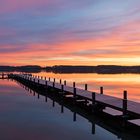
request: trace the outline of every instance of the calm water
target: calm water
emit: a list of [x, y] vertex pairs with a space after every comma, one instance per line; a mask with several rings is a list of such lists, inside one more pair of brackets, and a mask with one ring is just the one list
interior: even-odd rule
[[67, 84], [72, 86], [73, 81], [75, 81], [77, 83], [77, 87], [82, 88], [84, 88], [84, 84], [88, 83], [88, 90], [99, 92], [99, 87], [102, 86], [104, 87], [104, 90], [105, 94], [121, 98], [123, 97], [123, 91], [126, 90], [128, 91], [128, 99], [131, 100], [138, 102], [140, 102], [140, 74], [94, 74], [96, 73], [90, 74], [58, 74], [42, 72], [40, 73], [34, 75], [36, 75], [50, 77], [52, 81], [54, 77], [58, 83], [60, 78], [64, 81], [65, 80], [67, 80]]
[[[61, 113], [61, 109], [60, 105], [56, 103], [54, 108], [53, 106], [52, 108], [52, 102], [49, 98], [47, 103], [43, 100], [45, 100], [43, 96], [40, 97], [40, 99], [37, 99], [37, 96], [34, 96], [26, 90], [20, 85], [13, 81], [4, 80], [0, 80], [0, 140], [94, 140], [92, 139], [99, 140], [108, 140], [127, 139], [127, 140], [131, 139], [133, 140], [138, 139], [133, 136], [127, 136], [126, 134], [120, 133], [120, 138], [113, 133], [110, 132], [101, 127], [96, 124], [91, 124], [89, 121], [77, 114], [77, 121], [73, 122], [73, 112], [65, 108], [64, 109], [64, 113]], [[95, 126], [95, 134], [92, 134], [92, 126]], [[78, 76], [75, 78], [78, 79]]]

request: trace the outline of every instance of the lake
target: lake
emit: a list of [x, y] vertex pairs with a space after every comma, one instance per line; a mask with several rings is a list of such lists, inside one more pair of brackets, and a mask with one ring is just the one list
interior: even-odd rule
[[[42, 95], [38, 100], [37, 95], [35, 96], [24, 88], [18, 83], [14, 81], [8, 80], [0, 80], [0, 139], [3, 140], [37, 140], [60, 140], [58, 139], [65, 140], [105, 140], [103, 139], [112, 140], [124, 139], [131, 140], [138, 140], [139, 138], [125, 133], [113, 130], [106, 129], [103, 124], [102, 126], [95, 122], [94, 124], [90, 122], [85, 118], [78, 114], [77, 113], [75, 122], [73, 118], [74, 112], [73, 112], [67, 108], [64, 108], [64, 113], [61, 112], [61, 108], [60, 104], [56, 103], [54, 108], [52, 105], [52, 100], [48, 99], [46, 104], [45, 99]], [[140, 101], [140, 96], [138, 93], [140, 82], [138, 79], [140, 79], [140, 75], [127, 75], [126, 74], [124, 78], [120, 78], [125, 75], [108, 75], [86, 74], [58, 74], [42, 72], [36, 75], [51, 77], [52, 78], [57, 78], [58, 82], [60, 78], [66, 81], [71, 85], [73, 81], [76, 81], [78, 87], [82, 89], [85, 83], [89, 83], [89, 89], [98, 91], [99, 86], [104, 86], [106, 94], [113, 95], [121, 98], [123, 89], [127, 89], [130, 94], [129, 97], [132, 100]]]

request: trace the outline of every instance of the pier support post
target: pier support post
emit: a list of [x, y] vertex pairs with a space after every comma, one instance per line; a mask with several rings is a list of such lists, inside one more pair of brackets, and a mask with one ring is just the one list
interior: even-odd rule
[[64, 89], [64, 85], [61, 85], [61, 91], [63, 94]]
[[76, 112], [73, 112], [73, 120], [75, 123], [76, 119]]
[[100, 94], [103, 94], [103, 87], [100, 87]]
[[76, 88], [74, 86], [74, 88], [73, 91], [74, 89], [73, 94], [73, 103], [76, 104]]
[[33, 96], [35, 96], [35, 90], [33, 93]]
[[95, 132], [95, 123], [92, 123], [92, 133], [94, 136]]
[[48, 84], [46, 80], [45, 82], [46, 88], [45, 100], [47, 103], [47, 90]]
[[65, 79], [64, 84], [66, 87], [66, 81]]
[[73, 87], [74, 89], [76, 85], [74, 81], [73, 83]]
[[92, 104], [94, 107], [96, 99], [95, 94], [95, 92], [92, 92]]
[[87, 84], [85, 84], [85, 90], [87, 90]]
[[55, 86], [55, 82], [53, 82], [53, 89]]
[[123, 93], [123, 115], [124, 117], [127, 113], [127, 93], [126, 89]]

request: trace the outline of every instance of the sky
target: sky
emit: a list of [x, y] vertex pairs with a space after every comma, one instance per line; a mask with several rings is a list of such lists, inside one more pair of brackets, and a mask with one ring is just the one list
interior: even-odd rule
[[39, 65], [43, 66], [62, 65], [140, 65], [140, 0], [0, 0], [0, 65]]

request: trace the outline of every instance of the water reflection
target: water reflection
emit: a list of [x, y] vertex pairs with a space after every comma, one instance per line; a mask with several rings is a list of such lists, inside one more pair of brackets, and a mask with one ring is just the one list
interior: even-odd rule
[[[11, 140], [18, 139], [23, 140], [27, 139], [34, 140], [42, 140], [49, 139], [54, 140], [58, 139], [65, 140], [78, 139], [82, 140], [89, 139], [87, 140], [94, 139], [102, 140], [104, 139], [111, 140], [115, 140], [120, 139], [117, 137], [121, 137], [121, 139], [133, 139], [133, 140], [137, 139], [136, 137], [129, 135], [128, 136], [124, 133], [120, 133], [113, 130], [109, 131], [103, 127], [102, 128], [102, 123], [93, 119], [88, 119], [77, 112], [75, 108], [70, 110], [64, 106], [63, 102], [59, 103], [54, 101], [47, 97], [47, 105], [45, 101], [46, 97], [43, 96], [25, 86], [15, 82], [9, 81], [4, 80], [4, 81], [0, 80], [0, 130], [1, 136], [0, 134], [0, 139], [5, 140]], [[37, 99], [39, 94], [39, 100]], [[74, 121], [74, 123], [71, 122]]]
[[128, 91], [128, 99], [131, 100], [135, 101], [140, 102], [140, 74], [99, 74], [93, 73], [87, 74], [59, 74], [42, 72], [34, 75], [44, 76], [45, 77], [51, 78], [52, 81], [54, 77], [56, 81], [56, 82], [60, 82], [60, 78], [62, 83], [63, 82], [66, 80], [68, 85], [73, 86], [73, 82], [76, 82], [76, 87], [83, 88], [81, 89], [85, 88], [85, 84], [88, 84], [88, 90], [99, 92], [99, 88], [102, 86], [103, 86], [105, 90], [105, 94], [121, 98], [123, 97], [123, 91], [126, 90]]

